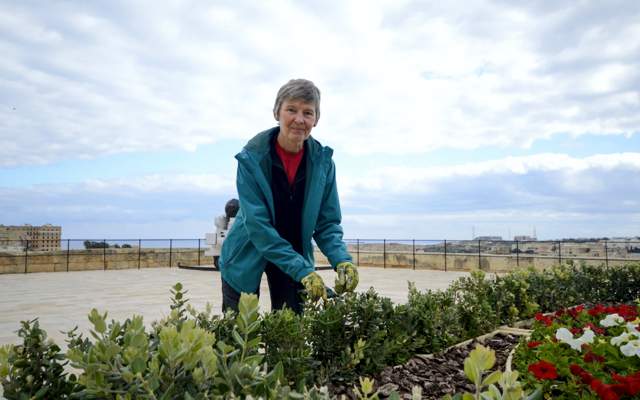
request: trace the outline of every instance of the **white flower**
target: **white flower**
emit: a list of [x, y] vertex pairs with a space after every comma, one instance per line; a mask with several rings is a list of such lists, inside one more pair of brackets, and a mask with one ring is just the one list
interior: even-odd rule
[[569, 340], [573, 339], [573, 335], [567, 328], [561, 327], [563, 328], [559, 328], [556, 332], [556, 339], [557, 339], [564, 342], [567, 340]]
[[638, 340], [633, 340], [631, 341], [630, 341], [626, 344], [620, 347], [620, 351], [626, 356], [629, 357], [636, 356], [640, 357], [640, 341]]
[[624, 318], [623, 318], [616, 313], [615, 313], [607, 315], [604, 319], [599, 322], [600, 325], [604, 327], [609, 327], [618, 326], [624, 323]]
[[626, 327], [629, 332], [639, 337], [640, 337], [640, 332], [638, 329], [636, 324], [629, 322], [627, 322]]
[[562, 342], [568, 344], [572, 348], [577, 351], [581, 351], [582, 345], [585, 344], [589, 344], [593, 343], [595, 336], [594, 332], [590, 329], [585, 329], [583, 335], [579, 338], [574, 338], [572, 333], [566, 328], [559, 328], [556, 333], [556, 339]]
[[630, 334], [628, 332], [624, 332], [618, 336], [611, 338], [610, 343], [615, 346], [620, 346], [621, 344], [629, 341]]

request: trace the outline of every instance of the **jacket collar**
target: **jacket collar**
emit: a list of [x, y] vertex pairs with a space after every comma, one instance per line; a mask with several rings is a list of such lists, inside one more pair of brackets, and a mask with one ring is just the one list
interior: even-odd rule
[[[244, 150], [252, 154], [260, 164], [264, 158], [269, 156], [271, 147], [271, 139], [278, 134], [280, 130], [279, 125], [259, 133], [254, 137], [244, 146]], [[322, 150], [322, 145], [311, 136], [305, 141], [305, 151], [311, 161], [315, 161], [320, 157]]]

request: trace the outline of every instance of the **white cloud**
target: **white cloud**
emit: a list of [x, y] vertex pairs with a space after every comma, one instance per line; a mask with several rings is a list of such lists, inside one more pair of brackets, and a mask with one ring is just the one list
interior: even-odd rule
[[340, 176], [341, 192], [347, 201], [364, 191], [378, 191], [383, 190], [387, 193], [401, 193], [409, 191], [416, 193], [433, 191], [434, 186], [445, 185], [462, 179], [466, 182], [476, 179], [481, 181], [488, 178], [498, 179], [502, 176], [515, 178], [530, 174], [541, 173], [558, 176], [563, 184], [578, 191], [593, 191], [595, 184], [590, 184], [584, 180], [594, 181], [603, 177], [594, 175], [594, 171], [629, 170], [640, 174], [640, 153], [627, 153], [595, 155], [583, 158], [576, 158], [563, 154], [548, 154], [518, 157], [509, 157], [502, 159], [449, 166], [423, 167], [385, 167], [363, 171], [351, 176], [344, 174]]
[[246, 138], [274, 123], [269, 110], [278, 87], [290, 77], [310, 77], [323, 91], [323, 116], [317, 130], [340, 150], [353, 153], [420, 153], [442, 147], [524, 146], [555, 133], [632, 134], [640, 126], [639, 65], [640, 27], [636, 21], [640, 13], [637, 4], [626, 2], [602, 10], [599, 4], [560, 3], [551, 8], [487, 1], [459, 3], [389, 2], [326, 2], [321, 9], [310, 3], [275, 2], [208, 5], [201, 3], [101, 3], [77, 5], [48, 4], [47, 8], [17, 2], [0, 5], [3, 59], [0, 63], [0, 165], [40, 164], [71, 157], [89, 158], [102, 154], [177, 148], [189, 150], [225, 138]]
[[[535, 226], [543, 238], [580, 236], [609, 236], [637, 235], [640, 218], [637, 207], [640, 196], [640, 153], [619, 153], [576, 158], [561, 154], [546, 154], [424, 169], [420, 168], [366, 169], [353, 176], [342, 170], [338, 177], [345, 231], [349, 238], [386, 238], [465, 239], [473, 226], [478, 234], [530, 233]], [[76, 237], [106, 236], [117, 237], [129, 232], [147, 233], [155, 223], [158, 237], [175, 237], [178, 231], [182, 237], [195, 237], [211, 230], [213, 218], [222, 212], [226, 201], [236, 196], [234, 176], [206, 174], [153, 174], [129, 179], [102, 179], [73, 184], [34, 185], [26, 188], [0, 188], [0, 219], [4, 224], [41, 223], [58, 223], [69, 227]], [[173, 231], [182, 221], [186, 224], [177, 231]]]
[[186, 175], [188, 174], [168, 175], [163, 175], [156, 174], [124, 179], [103, 180], [95, 179], [87, 181], [80, 185], [84, 190], [94, 193], [115, 193], [119, 192], [124, 193], [157, 193], [178, 192], [187, 193], [196, 192], [203, 195], [208, 194], [222, 194], [235, 192], [235, 178], [231, 177], [208, 174]]

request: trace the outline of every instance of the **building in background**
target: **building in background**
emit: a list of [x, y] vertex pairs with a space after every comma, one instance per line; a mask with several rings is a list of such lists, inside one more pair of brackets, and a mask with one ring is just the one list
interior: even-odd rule
[[473, 240], [488, 241], [502, 241], [502, 237], [500, 236], [478, 236], [473, 238]]
[[27, 224], [20, 226], [10, 226], [0, 225], [0, 250], [11, 251], [20, 251], [26, 249], [37, 251], [52, 251], [61, 249], [61, 227], [48, 224], [40, 226], [34, 226]]
[[514, 236], [513, 240], [518, 241], [537, 241], [537, 239], [535, 236], [523, 235], [518, 235]]

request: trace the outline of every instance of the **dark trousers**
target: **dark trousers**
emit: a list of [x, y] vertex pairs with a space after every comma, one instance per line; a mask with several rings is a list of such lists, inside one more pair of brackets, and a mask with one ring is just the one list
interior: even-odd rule
[[[265, 270], [267, 277], [272, 307], [272, 310], [283, 309], [285, 306], [299, 314], [303, 312], [302, 299], [299, 292], [305, 288], [300, 282], [297, 282], [273, 264], [269, 263]], [[222, 307], [224, 313], [229, 309], [238, 312], [238, 305], [240, 298], [240, 294], [222, 279], [222, 288], [223, 302]], [[259, 287], [256, 295], [260, 296]]]

